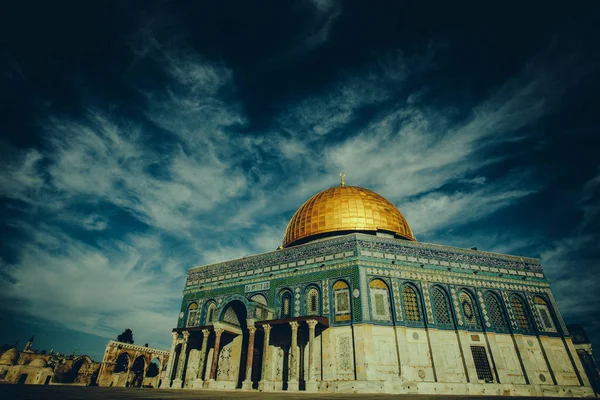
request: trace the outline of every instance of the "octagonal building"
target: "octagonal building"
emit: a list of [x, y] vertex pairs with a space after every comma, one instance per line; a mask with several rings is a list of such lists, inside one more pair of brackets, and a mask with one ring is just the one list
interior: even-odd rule
[[278, 391], [452, 394], [593, 397], [593, 393], [538, 259], [528, 258], [417, 242], [406, 219], [392, 203], [373, 191], [344, 184], [321, 191], [303, 203], [290, 220], [280, 248], [272, 252], [189, 269], [178, 324], [172, 332], [171, 352], [162, 387], [177, 388]]

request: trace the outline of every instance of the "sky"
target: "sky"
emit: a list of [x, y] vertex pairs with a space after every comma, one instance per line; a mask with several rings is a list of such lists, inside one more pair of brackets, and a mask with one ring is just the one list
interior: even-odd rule
[[188, 268], [277, 249], [291, 215], [311, 195], [339, 183], [339, 173], [346, 172], [346, 183], [374, 190], [393, 202], [405, 215], [418, 241], [540, 258], [566, 323], [581, 323], [600, 349], [600, 161], [599, 155], [600, 89], [600, 5], [596, 2], [502, 2], [304, 1], [88, 1], [32, 2], [27, 0], [0, 4], [0, 326], [0, 343], [23, 343], [35, 333], [34, 348], [89, 355], [100, 360], [107, 340], [131, 327], [136, 343], [169, 349], [171, 328], [175, 327]]

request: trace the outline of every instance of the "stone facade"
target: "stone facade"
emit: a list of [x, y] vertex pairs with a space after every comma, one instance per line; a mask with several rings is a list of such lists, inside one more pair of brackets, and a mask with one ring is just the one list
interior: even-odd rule
[[593, 354], [591, 341], [589, 339], [586, 332], [581, 325], [575, 324], [567, 326], [572, 337], [572, 342], [582, 364], [593, 389], [598, 396], [600, 393], [600, 370], [594, 358]]
[[161, 386], [163, 373], [166, 367], [169, 356], [169, 351], [110, 340], [107, 345], [105, 351], [98, 376], [98, 386], [133, 387], [152, 387], [156, 388]]
[[31, 349], [33, 342], [33, 337], [27, 344], [22, 352], [13, 347], [0, 355], [0, 383], [25, 384], [39, 384], [43, 385], [54, 384], [94, 385], [100, 365], [85, 355], [80, 356], [55, 354], [44, 354], [36, 352]]
[[544, 274], [539, 260], [409, 241], [378, 235], [351, 233], [312, 241], [308, 243], [233, 261], [193, 268], [188, 273], [178, 325], [174, 330], [164, 386], [175, 388], [198, 388], [340, 392], [366, 392], [448, 394], [472, 394], [583, 397], [594, 395]]

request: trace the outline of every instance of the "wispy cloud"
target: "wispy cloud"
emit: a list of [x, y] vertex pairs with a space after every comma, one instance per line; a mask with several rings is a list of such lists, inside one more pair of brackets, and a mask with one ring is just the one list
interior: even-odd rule
[[271, 59], [266, 63], [273, 66], [299, 59], [324, 44], [330, 39], [331, 33], [335, 23], [342, 12], [342, 2], [337, 0], [311, 0], [300, 5], [303, 7], [308, 5], [307, 18], [307, 22], [301, 32], [294, 37], [291, 42], [282, 53]]
[[[170, 256], [156, 235], [142, 238], [135, 235], [126, 241], [114, 240], [102, 242], [97, 246], [88, 245], [55, 228], [41, 225], [31, 226], [23, 224], [22, 229], [30, 238], [23, 247], [17, 264], [5, 265], [1, 281], [3, 289], [1, 297], [10, 300], [17, 312], [36, 318], [53, 321], [87, 333], [111, 337], [126, 326], [134, 329], [142, 341], [166, 344], [162, 327], [173, 325], [176, 315], [171, 312], [177, 307], [182, 271], [158, 266], [168, 264]], [[140, 244], [141, 239], [146, 241], [145, 245]]]
[[[405, 213], [416, 235], [444, 239], [453, 234], [451, 244], [470, 246], [471, 238], [484, 243], [488, 250], [511, 251], [526, 243], [533, 245], [531, 238], [510, 241], [500, 232], [482, 236], [458, 231], [466, 224], [482, 221], [540, 189], [527, 170], [515, 171], [497, 167], [495, 176], [487, 175], [487, 167], [510, 161], [514, 155], [497, 147], [507, 141], [520, 142], [523, 128], [531, 126], [552, 112], [572, 82], [562, 82], [558, 73], [567, 68], [558, 62], [548, 71], [538, 58], [459, 118], [447, 110], [429, 106], [422, 94], [408, 89], [406, 82], [431, 67], [435, 49], [428, 49], [418, 58], [394, 51], [365, 66], [341, 73], [337, 81], [294, 103], [288, 104], [272, 117], [273, 125], [262, 132], [250, 131], [248, 119], [235, 94], [234, 71], [224, 65], [206, 60], [189, 50], [170, 49], [155, 41], [145, 47], [134, 69], [147, 62], [158, 66], [167, 78], [164, 85], [138, 88], [145, 101], [134, 115], [89, 107], [84, 116], [52, 116], [41, 122], [46, 142], [3, 161], [0, 177], [0, 194], [24, 207], [24, 214], [11, 218], [11, 226], [26, 234], [26, 240], [13, 244], [16, 262], [3, 263], [2, 296], [22, 313], [76, 327], [82, 331], [112, 337], [126, 326], [166, 347], [169, 330], [175, 322], [185, 272], [188, 267], [273, 250], [280, 244], [290, 214], [311, 195], [338, 182], [338, 173], [346, 171], [348, 183], [371, 188], [393, 201]], [[309, 51], [327, 40], [340, 10], [339, 3], [315, 2], [315, 25], [304, 38], [302, 51]], [[573, 245], [557, 247], [543, 255], [550, 265], [562, 263]], [[582, 200], [590, 222], [597, 214], [590, 196]], [[598, 187], [596, 180], [589, 181], [590, 194]], [[86, 231], [79, 237], [74, 228]]]

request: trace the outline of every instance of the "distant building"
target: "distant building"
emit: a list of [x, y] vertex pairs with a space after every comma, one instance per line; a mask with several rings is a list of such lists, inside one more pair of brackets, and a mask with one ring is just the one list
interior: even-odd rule
[[88, 356], [67, 356], [53, 353], [43, 354], [35, 352], [32, 348], [34, 339], [32, 336], [22, 352], [13, 347], [0, 354], [0, 383], [27, 384], [49, 384], [54, 383], [84, 385], [94, 385], [100, 364], [91, 360]]
[[169, 356], [169, 351], [110, 340], [106, 347], [98, 378], [98, 386], [104, 386], [127, 387], [159, 387], [161, 383], [161, 376], [163, 371], [166, 367]]
[[288, 224], [280, 250], [211, 265], [194, 267], [188, 273], [178, 325], [173, 331], [169, 362], [163, 387], [326, 392], [373, 392], [472, 395], [501, 395], [594, 397], [593, 391], [562, 318], [539, 260], [417, 242], [404, 216], [390, 201], [369, 190], [343, 185], [316, 193], [297, 210]]
[[577, 324], [573, 324], [567, 326], [571, 335], [572, 340], [580, 360], [596, 394], [600, 394], [600, 371], [596, 362], [593, 356], [591, 343], [585, 331], [581, 325]]

